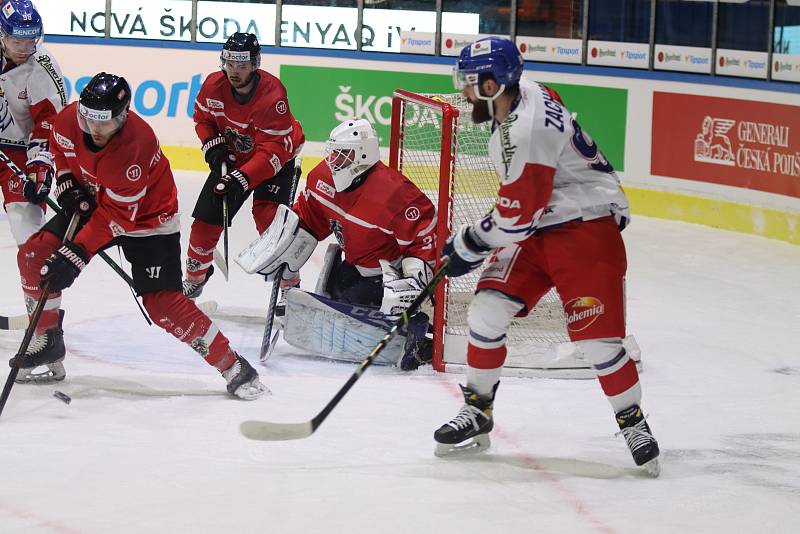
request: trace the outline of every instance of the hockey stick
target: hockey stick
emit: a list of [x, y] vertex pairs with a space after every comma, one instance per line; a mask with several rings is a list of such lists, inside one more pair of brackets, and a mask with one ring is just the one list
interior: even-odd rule
[[[0, 415], [1, 415], [20, 370], [25, 367], [26, 354], [37, 325], [42, 314], [50, 292], [51, 279], [47, 279], [42, 289], [42, 293], [32, 314], [29, 325], [26, 330], [20, 347], [15, 357], [15, 364], [12, 368], [8, 376], [1, 395], [0, 396]], [[71, 217], [63, 239], [61, 244], [66, 243], [72, 239], [76, 231], [80, 216], [77, 211]], [[88, 212], [88, 204], [86, 207]]]
[[441, 266], [422, 291], [386, 334], [359, 365], [356, 370], [344, 385], [318, 414], [310, 420], [302, 423], [278, 423], [252, 420], [241, 422], [240, 427], [241, 434], [247, 438], [262, 441], [278, 441], [300, 439], [306, 438], [312, 435], [366, 370], [381, 351], [395, 336], [399, 330], [409, 322], [409, 316], [413, 315], [426, 300], [431, 297], [437, 285], [445, 276], [449, 266], [448, 258], [444, 258]]
[[[227, 194], [222, 196], [223, 224], [223, 262], [224, 268], [222, 269], [225, 280], [228, 281], [229, 263], [229, 206]], [[221, 165], [221, 171], [223, 177], [227, 174], [227, 164], [223, 162]]]
[[[278, 270], [271, 288], [266, 320], [259, 357], [262, 364], [270, 357], [278, 336], [280, 329], [272, 337], [272, 332], [276, 307], [282, 278], [286, 266], [281, 266]], [[295, 196], [297, 186], [302, 173], [301, 164], [301, 157], [295, 158], [295, 166], [293, 179], [290, 187], [289, 204], [291, 206]]]
[[27, 314], [20, 314], [22, 315], [10, 316], [0, 316], [0, 330], [18, 330], [25, 329], [29, 323], [29, 319]]
[[[133, 285], [133, 281], [131, 277], [111, 258], [103, 251], [98, 252], [98, 254], [132, 289]], [[27, 179], [22, 171], [9, 157], [4, 151], [0, 150], [0, 159], [19, 179], [23, 181]], [[62, 212], [61, 208], [50, 197], [46, 197], [46, 204], [57, 214]], [[0, 320], [0, 329], [2, 329], [2, 320]]]

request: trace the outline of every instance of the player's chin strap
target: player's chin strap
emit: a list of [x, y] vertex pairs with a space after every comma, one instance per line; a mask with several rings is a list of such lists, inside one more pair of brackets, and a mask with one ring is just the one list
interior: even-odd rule
[[479, 99], [487, 102], [488, 111], [492, 119], [495, 119], [494, 104], [495, 100], [502, 94], [503, 94], [506, 88], [506, 84], [500, 84], [499, 89], [493, 96], [487, 96], [483, 95], [481, 91], [480, 84], [474, 84], [473, 87], [475, 95]]

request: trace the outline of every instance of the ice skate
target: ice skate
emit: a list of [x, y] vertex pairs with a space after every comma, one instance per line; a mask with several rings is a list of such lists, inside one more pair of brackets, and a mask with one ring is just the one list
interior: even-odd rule
[[460, 386], [464, 395], [465, 402], [456, 417], [438, 429], [434, 434], [434, 438], [437, 444], [434, 454], [439, 457], [446, 457], [470, 453], [476, 453], [488, 449], [491, 444], [489, 434], [493, 427], [493, 402], [499, 382], [494, 387], [491, 397], [480, 397], [466, 386]]
[[244, 400], [254, 400], [268, 392], [268, 388], [261, 383], [257, 371], [240, 355], [236, 354], [236, 360], [231, 367], [221, 373], [227, 382], [227, 389], [230, 394]]
[[[34, 335], [27, 349], [23, 364], [27, 367], [20, 368], [16, 383], [51, 383], [64, 380], [66, 375], [63, 362], [65, 355], [65, 348], [63, 338], [63, 329], [56, 327], [46, 331], [41, 335]], [[16, 358], [12, 358], [9, 362], [10, 367], [16, 367]]]
[[653, 435], [639, 405], [634, 405], [616, 414], [616, 419], [621, 431], [616, 435], [623, 435], [637, 466], [643, 466], [652, 477], [658, 477], [660, 473], [660, 464], [658, 458], [660, 451], [656, 440]]
[[205, 278], [201, 281], [192, 281], [187, 277], [183, 282], [183, 294], [190, 299], [195, 300], [201, 295], [204, 287], [214, 272], [214, 267], [212, 264], [206, 273]]

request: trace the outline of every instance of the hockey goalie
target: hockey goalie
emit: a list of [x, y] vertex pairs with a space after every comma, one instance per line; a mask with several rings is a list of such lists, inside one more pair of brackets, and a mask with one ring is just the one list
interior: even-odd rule
[[[283, 318], [284, 340], [302, 350], [337, 359], [361, 361], [421, 292], [431, 276], [436, 247], [435, 234], [436, 211], [429, 198], [404, 176], [381, 162], [378, 136], [368, 120], [347, 120], [334, 128], [325, 147], [325, 158], [308, 174], [306, 187], [291, 209], [282, 205], [270, 227], [235, 259], [245, 271], [275, 278], [283, 266], [283, 279], [294, 278], [319, 242], [333, 235], [337, 243], [329, 244], [314, 294], [295, 289], [287, 291]], [[423, 311], [410, 317], [407, 329], [386, 348], [376, 362], [413, 370], [432, 360], [432, 342], [428, 336], [429, 318]]]

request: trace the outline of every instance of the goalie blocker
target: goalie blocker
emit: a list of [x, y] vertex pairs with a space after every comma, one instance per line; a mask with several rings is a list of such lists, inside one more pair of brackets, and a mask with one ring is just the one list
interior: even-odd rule
[[[331, 244], [326, 254], [315, 294], [293, 290], [288, 292], [284, 332], [285, 341], [298, 348], [338, 360], [361, 361], [364, 352], [374, 345], [397, 318], [419, 294], [430, 278], [430, 267], [421, 260], [411, 257], [397, 261], [399, 269], [387, 261], [381, 260], [382, 276], [361, 276], [353, 266], [341, 260], [341, 249], [335, 244]], [[318, 242], [302, 225], [298, 215], [287, 206], [280, 206], [273, 222], [267, 230], [240, 253], [234, 260], [249, 274], [260, 274], [272, 281], [284, 265], [283, 278], [289, 279], [295, 276], [311, 255]], [[428, 316], [422, 312], [410, 318], [408, 328], [402, 332], [394, 344], [396, 350], [387, 350], [376, 363], [397, 364], [404, 370], [412, 370], [431, 360], [432, 342], [427, 336]]]

